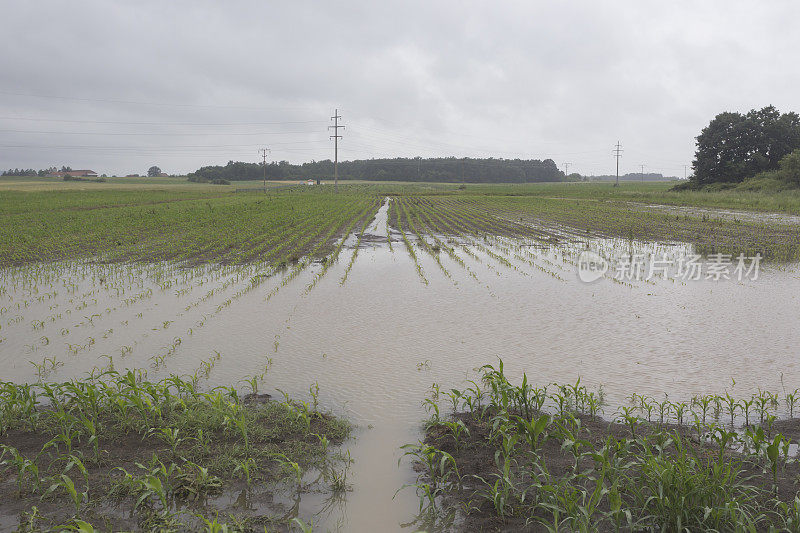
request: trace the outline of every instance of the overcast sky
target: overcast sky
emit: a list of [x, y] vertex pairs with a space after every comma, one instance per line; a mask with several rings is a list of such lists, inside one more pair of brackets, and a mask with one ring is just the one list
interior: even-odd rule
[[143, 173], [153, 163], [169, 173], [185, 173], [207, 164], [225, 164], [228, 160], [259, 161], [258, 148], [271, 147], [271, 159], [296, 162], [333, 158], [327, 127], [337, 106], [345, 126], [339, 159], [406, 156], [455, 156], [553, 159], [560, 167], [586, 174], [614, 173], [613, 144], [622, 142], [621, 173], [646, 171], [683, 176], [683, 165], [692, 163], [695, 136], [719, 111], [744, 111], [772, 104], [782, 111], [800, 111], [800, 1], [652, 1], [389, 2], [97, 1], [1, 1], [3, 48], [0, 58], [0, 168], [66, 166], [111, 174]]

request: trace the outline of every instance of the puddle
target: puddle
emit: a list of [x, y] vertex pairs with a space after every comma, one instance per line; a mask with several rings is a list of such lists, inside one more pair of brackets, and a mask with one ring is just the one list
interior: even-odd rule
[[398, 469], [399, 447], [420, 437], [420, 422], [426, 415], [420, 404], [434, 382], [449, 390], [476, 376], [475, 369], [502, 356], [509, 379], [519, 379], [524, 371], [534, 384], [580, 381], [591, 389], [604, 386], [609, 414], [633, 392], [678, 400], [707, 392], [744, 396], [759, 389], [778, 391], [800, 387], [797, 347], [800, 343], [800, 276], [796, 265], [763, 267], [758, 280], [698, 281], [653, 280], [616, 283], [607, 276], [592, 283], [581, 283], [575, 270], [579, 254], [587, 246], [602, 253], [691, 254], [690, 245], [579, 238], [554, 244], [490, 236], [484, 239], [442, 237], [459, 260], [442, 250], [436, 262], [418, 243], [413, 246], [428, 284], [424, 283], [399, 234], [386, 228], [386, 205], [364, 232], [346, 280], [342, 281], [358, 239], [352, 235], [337, 262], [314, 284], [324, 265], [313, 263], [300, 273], [276, 272], [264, 265], [186, 268], [171, 264], [125, 265], [66, 263], [0, 270], [0, 364], [3, 380], [34, 381], [39, 373], [48, 380], [79, 378], [95, 367], [146, 368], [151, 379], [167, 373], [198, 374], [205, 386], [239, 384], [271, 363], [263, 389], [280, 397], [277, 387], [294, 397], [309, 399], [309, 386], [318, 383], [320, 404], [358, 424], [353, 439], [345, 444], [354, 461], [347, 481], [354, 486], [343, 501], [330, 506], [323, 495], [304, 496], [300, 512], [322, 530], [391, 531], [412, 520], [419, 505], [412, 489], [394, 493], [415, 476], [406, 463]]
[[[800, 225], [800, 216], [778, 213], [759, 212], [734, 210], [719, 208], [708, 208], [688, 206], [650, 205], [642, 206], [648, 210], [680, 215], [686, 215], [696, 217], [703, 217], [733, 221], [750, 222], [787, 225]], [[641, 206], [641, 204], [630, 203], [635, 206]]]

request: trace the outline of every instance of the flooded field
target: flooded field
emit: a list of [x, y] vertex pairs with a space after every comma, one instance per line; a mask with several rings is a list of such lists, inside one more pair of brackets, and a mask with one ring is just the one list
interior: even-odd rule
[[[278, 267], [264, 263], [187, 266], [170, 262], [103, 264], [87, 260], [10, 267], [0, 270], [0, 362], [3, 380], [19, 382], [81, 378], [96, 368], [144, 368], [150, 380], [173, 373], [196, 376], [203, 388], [234, 384], [247, 391], [246, 379], [267, 370], [262, 391], [313, 401], [357, 424], [354, 437], [343, 445], [354, 459], [348, 480], [352, 487], [341, 504], [325, 506], [314, 493], [304, 498], [299, 515], [325, 529], [348, 531], [398, 530], [414, 516], [419, 504], [412, 490], [395, 492], [415, 477], [407, 461], [398, 466], [401, 445], [418, 440], [425, 413], [421, 403], [436, 382], [444, 391], [478, 377], [477, 368], [502, 358], [509, 379], [518, 381], [524, 371], [535, 385], [576, 382], [604, 393], [609, 415], [633, 393], [683, 400], [709, 393], [745, 396], [760, 389], [773, 391], [800, 388], [800, 369], [797, 362], [800, 273], [795, 263], [764, 263], [744, 277], [734, 275], [735, 257], [727, 279], [689, 279], [661, 273], [646, 275], [654, 258], [674, 264], [695, 253], [691, 245], [602, 237], [561, 226], [497, 217], [502, 231], [455, 232], [456, 222], [425, 211], [415, 215], [399, 200], [387, 200], [362, 233], [347, 235], [337, 261], [318, 261]], [[585, 250], [610, 260], [610, 268], [589, 284], [579, 278], [578, 265]], [[644, 258], [644, 276], [616, 268], [625, 256]], [[477, 226], [485, 215], [472, 215]]]
[[689, 215], [697, 217], [716, 218], [733, 221], [768, 222], [789, 225], [796, 225], [800, 224], [800, 216], [780, 213], [763, 213], [739, 210], [685, 206], [646, 205], [645, 208], [666, 213], [681, 215]]

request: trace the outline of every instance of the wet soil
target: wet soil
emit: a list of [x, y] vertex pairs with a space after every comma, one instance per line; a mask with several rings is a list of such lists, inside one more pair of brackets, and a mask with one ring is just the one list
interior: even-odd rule
[[[35, 431], [16, 428], [0, 433], [0, 531], [41, 531], [60, 530], [76, 517], [93, 525], [97, 531], [195, 531], [202, 523], [200, 516], [238, 525], [242, 531], [289, 531], [289, 520], [298, 516], [301, 498], [322, 488], [305, 478], [306, 488], [298, 489], [287, 480], [287, 472], [273, 459], [278, 453], [298, 462], [307, 473], [317, 470], [327, 451], [320, 447], [319, 435], [328, 436], [331, 445], [340, 444], [348, 433], [341, 431], [341, 422], [328, 414], [313, 412], [308, 431], [299, 429], [273, 413], [274, 404], [269, 394], [250, 394], [243, 399], [246, 411], [257, 420], [251, 430], [253, 483], [248, 483], [235, 466], [244, 446], [241, 435], [227, 431], [208, 431], [208, 446], [201, 451], [194, 446], [195, 438], [185, 429], [180, 434], [183, 440], [174, 449], [151, 434], [121, 429], [109, 418], [99, 422], [98, 455], [84, 436], [67, 448], [62, 442], [57, 446], [47, 446], [56, 432], [44, 426]], [[152, 472], [158, 460], [168, 468], [183, 467], [189, 478], [180, 479], [180, 471], [164, 479], [172, 488], [166, 509], [155, 497], [147, 498], [141, 505], [137, 503], [139, 495], [124, 492], [122, 482], [126, 472], [142, 477]], [[66, 472], [79, 492], [87, 491], [88, 498], [79, 509], [61, 488], [48, 494], [48, 488]], [[12, 447], [38, 467], [39, 482], [29, 474], [23, 475], [22, 483], [5, 446]], [[188, 461], [208, 469], [209, 475], [218, 477], [219, 484], [204, 491], [196, 469]], [[77, 467], [64, 471], [72, 456], [80, 459], [87, 471], [85, 479]]]
[[[490, 415], [481, 419], [470, 413], [454, 413], [452, 418], [463, 422], [469, 431], [468, 436], [462, 437], [458, 447], [450, 429], [441, 425], [433, 425], [427, 429], [424, 442], [448, 453], [455, 459], [462, 482], [461, 490], [444, 495], [444, 504], [457, 518], [448, 530], [469, 532], [476, 531], [497, 532], [548, 531], [542, 524], [532, 523], [533, 516], [511, 516], [499, 517], [488, 499], [475, 495], [487, 488], [478, 481], [478, 477], [491, 482], [497, 478], [498, 469], [496, 461], [497, 445], [490, 443], [489, 438], [492, 427]], [[733, 451], [726, 451], [726, 459], [741, 460], [741, 478], [746, 479], [748, 484], [764, 490], [762, 504], [772, 510], [773, 502], [767, 497], [777, 486], [777, 498], [791, 504], [800, 489], [800, 464], [794, 461], [783, 463], [778, 471], [777, 485], [773, 484], [772, 474], [761, 464], [756, 463]], [[631, 432], [627, 425], [611, 422], [595, 416], [576, 415], [581, 424], [580, 437], [589, 441], [594, 449], [600, 449], [608, 438], [616, 440], [631, 439]], [[716, 461], [720, 449], [714, 445], [700, 441], [689, 427], [671, 424], [651, 425], [644, 423], [636, 429], [636, 436], [652, 436], [661, 430], [677, 433], [695, 456]], [[550, 474], [557, 480], [573, 471], [574, 457], [558, 438], [547, 438], [541, 445], [539, 453]], [[787, 431], [786, 436], [791, 435], [794, 441], [800, 434], [800, 419], [776, 423], [772, 431]], [[594, 465], [588, 460], [579, 466], [579, 470], [587, 470]], [[599, 511], [609, 511], [608, 504], [604, 501], [599, 507]], [[422, 464], [416, 463], [415, 470], [422, 471]], [[590, 493], [595, 487], [587, 485], [585, 489]], [[600, 525], [598, 531], [606, 530]], [[462, 509], [471, 509], [467, 514]], [[609, 526], [608, 531], [615, 530]]]

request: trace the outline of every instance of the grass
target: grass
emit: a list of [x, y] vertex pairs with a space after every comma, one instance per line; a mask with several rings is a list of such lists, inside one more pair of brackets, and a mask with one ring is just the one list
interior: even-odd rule
[[[328, 446], [344, 441], [351, 429], [347, 422], [315, 410], [300, 402], [278, 402], [257, 394], [241, 398], [235, 389], [220, 387], [202, 393], [195, 380], [172, 375], [157, 383], [145, 380], [142, 373], [107, 371], [86, 381], [21, 385], [0, 381], [0, 493], [7, 511], [14, 509], [23, 517], [35, 514], [37, 527], [49, 530], [84, 521], [110, 529], [143, 530], [199, 527], [200, 521], [224, 511], [240, 523], [247, 523], [246, 531], [286, 525], [297, 516], [301, 496], [311, 491], [339, 491], [347, 463], [338, 462]], [[247, 511], [208, 497], [234, 491], [253, 497], [259, 494], [285, 494], [295, 501], [294, 507], [256, 506]], [[316, 482], [305, 480], [308, 471], [321, 472]]]

